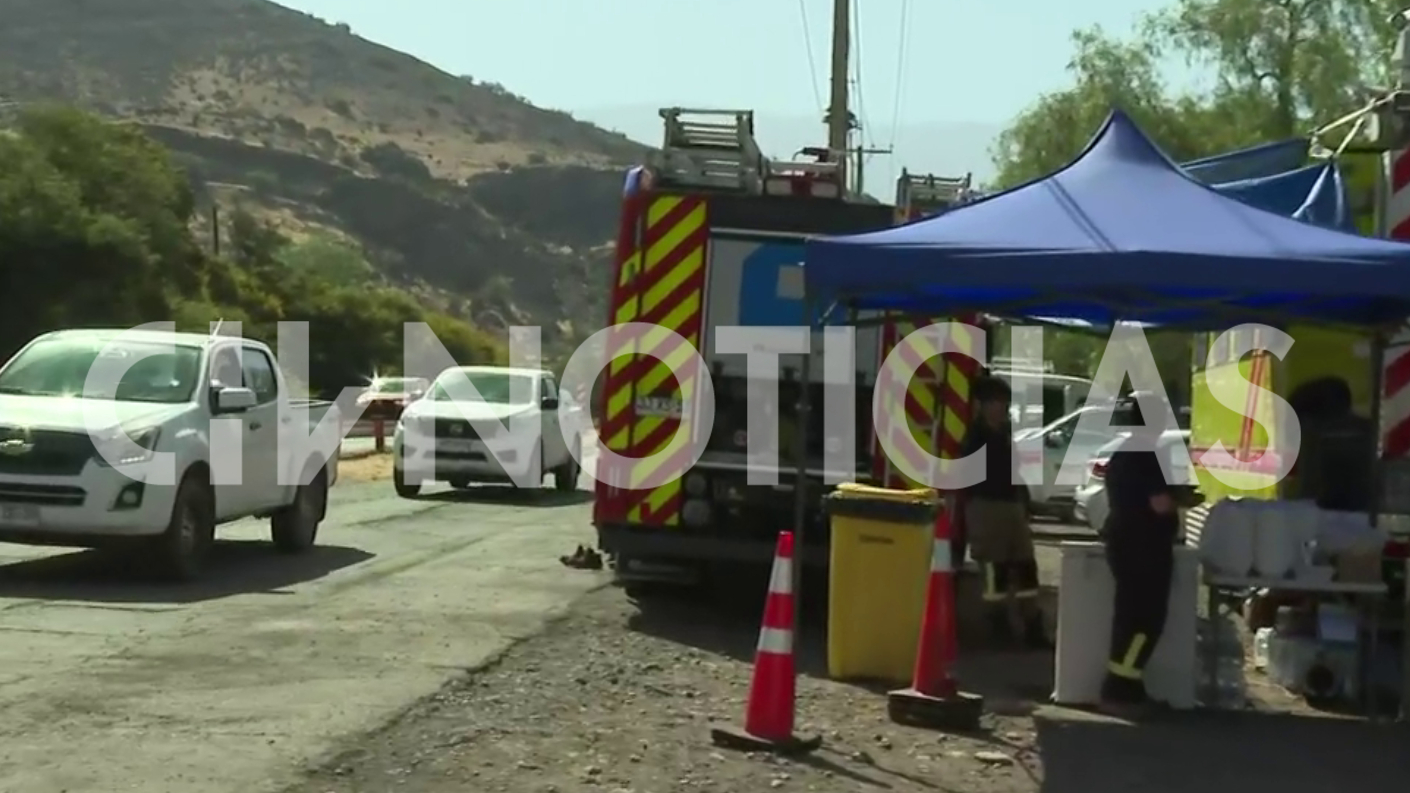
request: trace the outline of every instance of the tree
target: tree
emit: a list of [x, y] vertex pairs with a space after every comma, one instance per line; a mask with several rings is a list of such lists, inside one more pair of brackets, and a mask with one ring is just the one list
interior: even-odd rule
[[[1000, 187], [1012, 186], [1056, 171], [1077, 156], [1113, 106], [1124, 109], [1173, 159], [1184, 160], [1301, 135], [1358, 107], [1368, 96], [1367, 86], [1385, 84], [1392, 32], [1387, 20], [1402, 0], [1178, 0], [1171, 7], [1146, 17], [1131, 40], [1113, 39], [1097, 28], [1073, 33], [1072, 87], [1043, 95], [1020, 114], [998, 140], [993, 152]], [[1153, 333], [1147, 336], [1168, 388], [1185, 384], [1192, 354], [1185, 334]], [[1174, 94], [1160, 76], [1159, 63], [1172, 56], [1180, 56], [1191, 66], [1214, 73], [1213, 87], [1204, 93]], [[1084, 358], [1094, 367], [1104, 346], [1101, 340], [1058, 332], [1051, 336], [1046, 346], [1061, 356], [1060, 367], [1077, 367]], [[1370, 162], [1351, 160], [1346, 177], [1353, 191], [1367, 191], [1374, 175]], [[1364, 215], [1357, 220], [1369, 231], [1370, 219]]]
[[246, 335], [274, 343], [279, 320], [310, 321], [312, 386], [332, 395], [374, 370], [394, 368], [400, 363], [405, 322], [429, 322], [458, 361], [502, 361], [504, 344], [463, 320], [428, 308], [403, 289], [372, 285], [375, 274], [359, 250], [321, 237], [296, 244], [246, 210], [230, 215], [228, 260], [206, 255], [191, 235], [190, 224], [195, 207], [187, 176], [173, 162], [167, 150], [132, 127], [115, 124], [67, 107], [43, 107], [24, 111], [12, 133], [0, 135], [0, 287], [15, 298], [0, 315], [0, 346], [6, 356], [39, 333], [67, 327], [131, 325], [173, 319], [181, 329], [207, 333], [212, 320], [241, 321]]
[[1145, 20], [1145, 33], [1161, 50], [1181, 53], [1189, 64], [1216, 71], [1216, 84], [1210, 104], [1239, 112], [1227, 119], [1272, 140], [1309, 132], [1309, 125], [1332, 120], [1366, 100], [1369, 85], [1385, 85], [1393, 32], [1387, 18], [1402, 5], [1400, 1], [1372, 0], [1182, 0]]
[[[1187, 159], [1302, 134], [1357, 107], [1366, 98], [1367, 86], [1385, 84], [1392, 33], [1386, 20], [1402, 0], [1179, 0], [1168, 9], [1146, 17], [1131, 41], [1113, 39], [1097, 28], [1073, 33], [1075, 53], [1068, 67], [1074, 82], [1071, 88], [1045, 94], [1021, 113], [999, 139], [993, 153], [1000, 186], [1011, 186], [1059, 169], [1077, 155], [1112, 107], [1121, 107], [1176, 160]], [[1213, 71], [1214, 88], [1204, 94], [1173, 95], [1158, 73], [1161, 59], [1179, 56], [1191, 66]]]
[[324, 236], [317, 236], [283, 248], [277, 255], [278, 261], [295, 274], [308, 276], [331, 283], [350, 285], [365, 283], [373, 279], [375, 271], [359, 249], [339, 240]]
[[16, 298], [0, 318], [0, 343], [7, 354], [40, 332], [59, 326], [133, 324], [170, 312], [170, 287], [191, 289], [200, 282], [199, 253], [183, 224], [190, 210], [183, 178], [153, 154], [149, 141], [76, 112], [48, 107], [28, 110], [20, 116], [16, 134], [0, 136], [0, 254], [0, 283]]
[[1120, 107], [1175, 157], [1190, 156], [1202, 149], [1202, 129], [1188, 113], [1187, 102], [1171, 100], [1157, 66], [1162, 52], [1153, 40], [1120, 41], [1111, 37], [1098, 27], [1074, 31], [1072, 38], [1075, 53], [1067, 68], [1075, 79], [1072, 88], [1043, 94], [1017, 117], [1008, 129], [1001, 133], [992, 152], [999, 187], [1009, 187], [1041, 177], [1066, 165], [1084, 148], [1113, 107]]

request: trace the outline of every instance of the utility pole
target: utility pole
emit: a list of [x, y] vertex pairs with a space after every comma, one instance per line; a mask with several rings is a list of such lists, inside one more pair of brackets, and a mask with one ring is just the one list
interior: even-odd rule
[[851, 22], [851, 0], [833, 0], [833, 15], [830, 78], [830, 103], [827, 116], [828, 128], [828, 147], [832, 156], [837, 158], [839, 167], [843, 169], [843, 183], [845, 188], [847, 180], [845, 172], [852, 121], [849, 105], [849, 69]]
[[867, 148], [859, 144], [852, 152], [855, 158], [854, 173], [854, 183], [853, 188], [858, 195], [864, 191], [864, 163], [867, 155], [889, 155], [894, 153], [892, 148]]

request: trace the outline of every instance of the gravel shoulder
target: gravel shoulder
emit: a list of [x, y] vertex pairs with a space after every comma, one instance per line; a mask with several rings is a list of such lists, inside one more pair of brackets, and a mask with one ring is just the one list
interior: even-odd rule
[[544, 633], [509, 650], [491, 666], [448, 684], [380, 730], [347, 743], [287, 793], [445, 792], [562, 793], [569, 791], [735, 793], [766, 789], [843, 793], [864, 790], [1000, 793], [1098, 793], [1138, 790], [1217, 793], [1263, 789], [1315, 793], [1346, 786], [1365, 791], [1399, 789], [1410, 769], [1401, 728], [1380, 728], [1340, 719], [1258, 713], [1177, 716], [1158, 723], [1135, 725], [1046, 704], [1052, 678], [1052, 659], [1045, 654], [970, 651], [959, 670], [966, 687], [987, 696], [984, 731], [973, 735], [948, 735], [892, 725], [886, 717], [884, 691], [823, 680], [821, 633], [815, 628], [803, 639], [798, 707], [799, 730], [823, 735], [825, 747], [812, 757], [795, 761], [726, 751], [711, 746], [707, 730], [713, 722], [739, 723], [748, 686], [759, 611], [708, 599], [654, 599], [637, 605], [614, 587], [590, 592]]

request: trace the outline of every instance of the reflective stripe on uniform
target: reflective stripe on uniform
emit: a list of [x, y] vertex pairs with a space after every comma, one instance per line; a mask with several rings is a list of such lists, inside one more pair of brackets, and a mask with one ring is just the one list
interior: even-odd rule
[[1137, 667], [1137, 661], [1148, 639], [1147, 635], [1143, 633], [1138, 633], [1132, 639], [1124, 656], [1120, 662], [1113, 660], [1108, 663], [1108, 670], [1113, 674], [1127, 679], [1136, 680], [1142, 680], [1142, 670]]
[[998, 586], [998, 565], [993, 563], [984, 563], [983, 565], [985, 584], [984, 588], [983, 599], [991, 602], [1005, 599], [1005, 593]]
[[793, 635], [791, 630], [772, 628], [765, 627], [761, 631], [757, 651], [763, 653], [783, 655], [793, 653]]

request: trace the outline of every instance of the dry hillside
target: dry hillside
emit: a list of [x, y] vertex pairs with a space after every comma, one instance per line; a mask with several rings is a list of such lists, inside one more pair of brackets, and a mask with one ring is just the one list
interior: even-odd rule
[[621, 169], [644, 156], [645, 147], [556, 111], [539, 108], [495, 84], [450, 75], [403, 53], [371, 43], [341, 26], [261, 0], [4, 0], [5, 24], [0, 26], [0, 97], [21, 102], [62, 100], [145, 124], [151, 133], [177, 151], [211, 202], [256, 204], [294, 230], [329, 229], [361, 241], [393, 279], [422, 283], [431, 291], [484, 296], [526, 316], [591, 324], [597, 301], [582, 302], [579, 293], [595, 291], [612, 229]]

